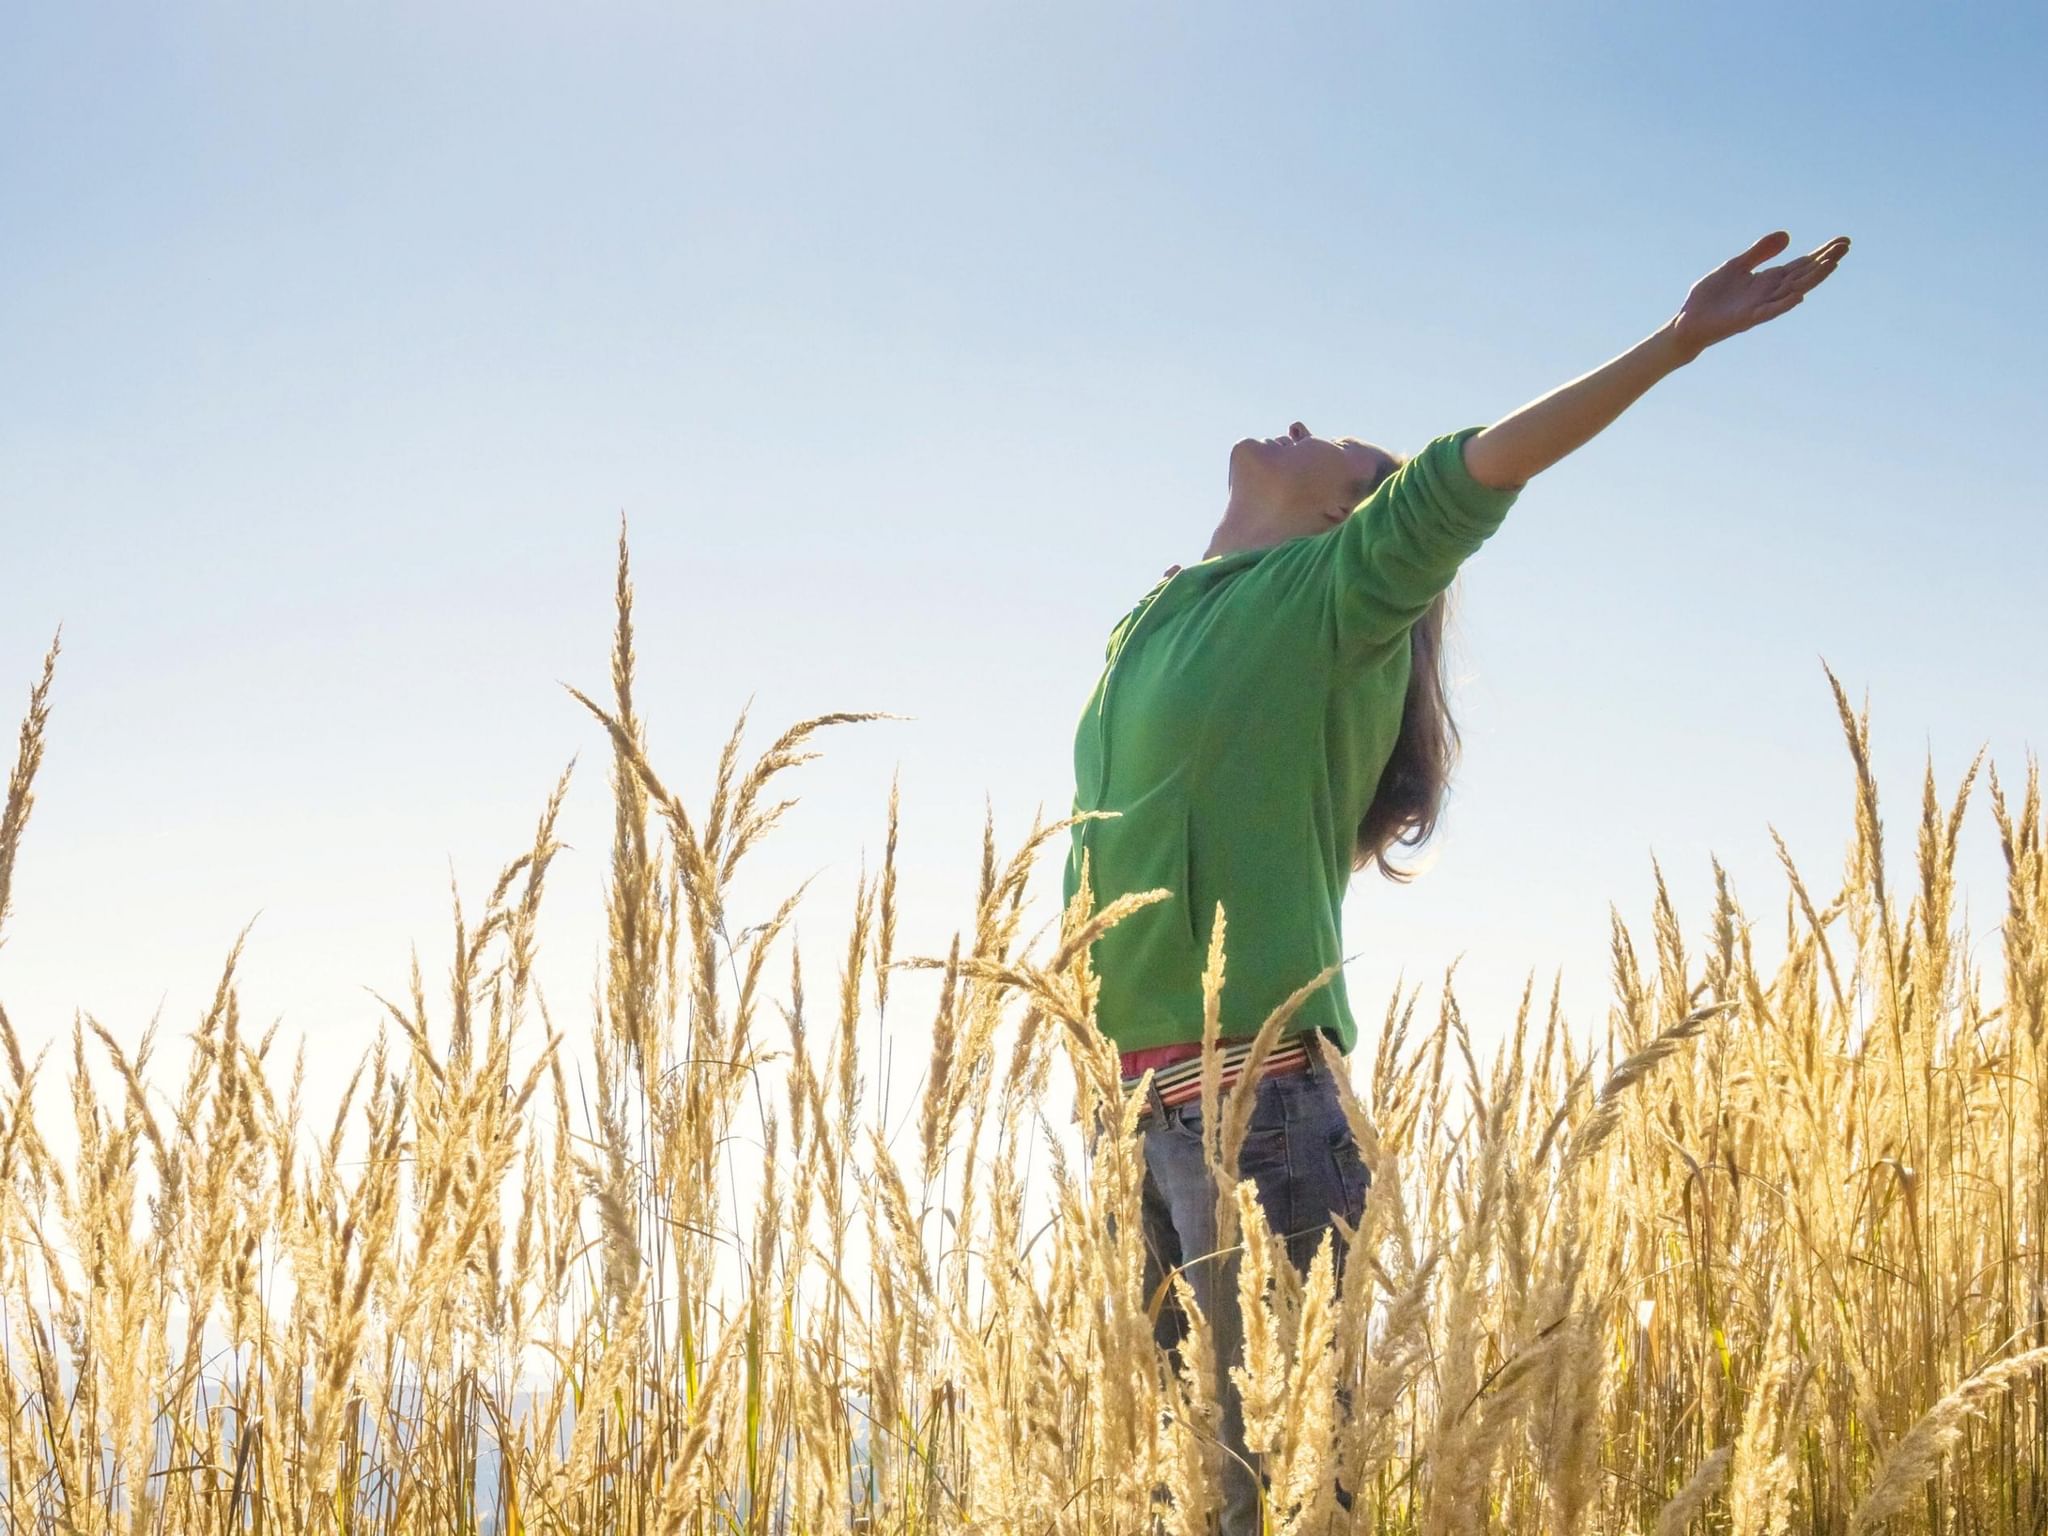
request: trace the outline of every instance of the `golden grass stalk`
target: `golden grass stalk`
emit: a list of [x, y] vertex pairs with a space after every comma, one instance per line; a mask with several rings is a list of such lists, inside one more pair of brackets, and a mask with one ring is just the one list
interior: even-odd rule
[[[1806, 879], [1772, 833], [1787, 889], [1752, 922], [1723, 867], [1695, 938], [1653, 864], [1647, 926], [1612, 921], [1613, 1011], [1592, 1028], [1540, 1010], [1533, 977], [1511, 1019], [1471, 1021], [1449, 973], [1434, 1015], [1398, 989], [1369, 1048], [1337, 1068], [1345, 1118], [1373, 1179], [1356, 1229], [1341, 1223], [1303, 1274], [1236, 1168], [1258, 1076], [1221, 1093], [1216, 1057], [1228, 933], [1220, 906], [1203, 963], [1203, 1134], [1246, 1325], [1246, 1357], [1227, 1379], [1183, 1273], [1146, 1292], [1139, 1106], [1097, 1021], [1092, 941], [1167, 891], [1132, 892], [1097, 910], [1088, 866], [1073, 903], [1034, 939], [1025, 901], [1044, 854], [1093, 812], [1031, 829], [1006, 853], [987, 819], [976, 884], [943, 954], [898, 955], [899, 793], [891, 780], [882, 869], [859, 874], [825, 1017], [807, 1013], [794, 893], [743, 911], [737, 878], [794, 803], [777, 785], [826, 726], [897, 716], [837, 712], [797, 722], [749, 763], [735, 727], [689, 804], [649, 749], [622, 530], [606, 707], [577, 692], [611, 749], [605, 952], [575, 1052], [536, 978], [567, 772], [480, 904], [451, 901], [445, 988], [414, 957], [360, 1063], [320, 1103], [242, 1015], [239, 936], [194, 1026], [183, 1080], [159, 1081], [157, 1029], [80, 1015], [46, 1075], [64, 1021], [0, 1019], [0, 1527], [25, 1531], [676, 1532], [1100, 1533], [1205, 1531], [1220, 1479], [1224, 1383], [1241, 1392], [1274, 1531], [1621, 1533], [2035, 1532], [2048, 1518], [2048, 1261], [2048, 843], [2035, 764], [2014, 787], [1986, 767], [2004, 890], [1996, 939], [1969, 934], [1957, 871], [1977, 763], [1946, 794], [1925, 774], [1911, 838], [1886, 837], [1867, 717], [1828, 674], [1849, 754], [1848, 854], [1834, 889]], [[0, 922], [9, 914], [52, 712], [55, 645], [32, 692], [0, 821]], [[1258, 1031], [1254, 1069], [1333, 970], [1302, 984]], [[934, 972], [929, 1034], [903, 1010], [907, 971]], [[1169, 1297], [1190, 1330], [1171, 1370], [1152, 1336]], [[893, 1083], [890, 1052], [910, 1040], [923, 1080]]]

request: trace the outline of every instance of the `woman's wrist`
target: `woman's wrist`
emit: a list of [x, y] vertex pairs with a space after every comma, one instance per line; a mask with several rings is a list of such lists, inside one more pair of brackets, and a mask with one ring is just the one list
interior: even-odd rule
[[1649, 338], [1651, 345], [1667, 362], [1668, 369], [1675, 369], [1693, 361], [1705, 350], [1705, 343], [1698, 343], [1679, 328], [1683, 316], [1681, 312], [1675, 315]]

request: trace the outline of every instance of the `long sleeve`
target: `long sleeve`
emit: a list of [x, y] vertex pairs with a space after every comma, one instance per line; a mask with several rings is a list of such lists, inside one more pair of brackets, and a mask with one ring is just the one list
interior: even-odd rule
[[1397, 469], [1344, 522], [1321, 537], [1329, 540], [1328, 570], [1338, 646], [1347, 655], [1403, 635], [1451, 581], [1462, 563], [1497, 529], [1521, 490], [1489, 488], [1472, 478], [1463, 461], [1463, 441], [1483, 429], [1473, 425], [1436, 438]]

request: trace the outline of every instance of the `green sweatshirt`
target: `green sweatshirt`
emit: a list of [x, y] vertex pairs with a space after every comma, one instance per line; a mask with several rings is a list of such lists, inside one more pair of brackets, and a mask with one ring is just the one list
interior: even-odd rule
[[[1350, 877], [1356, 833], [1399, 731], [1410, 670], [1410, 628], [1498, 524], [1520, 492], [1483, 487], [1466, 470], [1461, 449], [1477, 425], [1436, 438], [1388, 477], [1342, 524], [1277, 545], [1213, 556], [1160, 581], [1115, 627], [1075, 738], [1075, 809], [1122, 812], [1073, 827], [1062, 900], [1073, 901], [1085, 849], [1095, 910], [1124, 893], [1165, 887], [1174, 894], [1128, 915], [1093, 945], [1100, 1028], [1125, 1051], [1201, 1038], [1201, 976], [1219, 901], [1227, 916], [1221, 1034], [1249, 1035], [1297, 988], [1342, 957], [1342, 899]], [[1340, 970], [1289, 1023], [1289, 1033], [1321, 1028], [1348, 1054], [1358, 1037]]]

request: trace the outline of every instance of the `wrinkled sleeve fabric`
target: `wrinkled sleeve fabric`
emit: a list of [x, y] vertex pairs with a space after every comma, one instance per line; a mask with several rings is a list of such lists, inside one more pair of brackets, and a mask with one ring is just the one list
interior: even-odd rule
[[1502, 490], [1476, 482], [1464, 464], [1463, 443], [1484, 428], [1474, 425], [1437, 437], [1393, 472], [1344, 522], [1325, 534], [1336, 640], [1340, 651], [1351, 655], [1403, 636], [1437, 596], [1447, 588], [1461, 566], [1500, 525], [1523, 487]]

